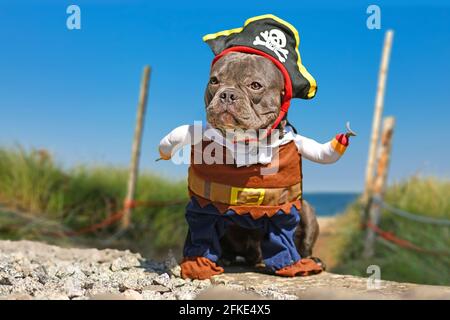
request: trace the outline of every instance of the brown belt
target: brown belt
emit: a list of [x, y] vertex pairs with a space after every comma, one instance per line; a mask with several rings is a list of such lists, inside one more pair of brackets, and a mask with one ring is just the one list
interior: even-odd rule
[[235, 187], [214, 182], [207, 181], [201, 178], [191, 169], [189, 171], [188, 181], [189, 189], [195, 194], [201, 197], [209, 200], [213, 202], [217, 202], [232, 205], [246, 205], [253, 206], [257, 205], [268, 206], [272, 206], [279, 205], [301, 199], [302, 194], [301, 189], [301, 184], [299, 183], [289, 187], [279, 188], [251, 188]]

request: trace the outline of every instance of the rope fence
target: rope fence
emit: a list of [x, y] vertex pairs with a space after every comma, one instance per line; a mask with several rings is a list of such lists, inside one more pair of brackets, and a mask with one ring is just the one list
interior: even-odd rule
[[[143, 201], [139, 200], [133, 201], [125, 201], [122, 209], [110, 215], [102, 221], [76, 230], [73, 230], [54, 220], [44, 218], [18, 210], [8, 208], [0, 204], [0, 212], [4, 214], [13, 215], [17, 216], [28, 221], [28, 224], [39, 224], [54, 230], [44, 233], [54, 237], [77, 237], [88, 234], [115, 224], [123, 217], [127, 209], [133, 208], [152, 208], [178, 206], [186, 204], [186, 199], [179, 200], [165, 201]], [[392, 232], [383, 230], [378, 226], [369, 221], [365, 225], [372, 230], [381, 238], [400, 247], [412, 250], [417, 252], [426, 253], [434, 255], [441, 255], [450, 256], [450, 251], [442, 251], [424, 248], [405, 239], [399, 237]], [[396, 215], [416, 222], [446, 227], [450, 226], [450, 220], [428, 217], [416, 214], [399, 209], [385, 202], [378, 198], [374, 197], [372, 201], [376, 203], [386, 210]], [[122, 232], [117, 234], [124, 234]]]
[[[417, 252], [429, 254], [437, 256], [450, 256], [450, 251], [436, 250], [422, 247], [396, 235], [392, 232], [381, 229], [377, 224], [373, 223], [370, 220], [366, 222], [365, 226], [371, 230], [387, 243], [391, 243], [399, 247], [415, 251]], [[379, 205], [383, 209], [397, 216], [413, 221], [425, 224], [434, 225], [440, 227], [450, 227], [450, 220], [436, 218], [409, 212], [395, 207], [385, 202], [379, 197], [374, 196], [372, 199], [373, 204]]]
[[430, 217], [428, 217], [424, 215], [420, 215], [405, 211], [401, 209], [393, 207], [393, 206], [381, 200], [380, 198], [375, 197], [374, 196], [373, 201], [381, 206], [385, 210], [407, 219], [422, 223], [439, 225], [444, 226], [450, 226], [450, 220]]
[[400, 247], [412, 250], [417, 252], [426, 253], [438, 256], [444, 255], [446, 256], [450, 256], [450, 251], [435, 250], [431, 249], [424, 248], [413, 243], [408, 240], [401, 238], [397, 236], [392, 232], [387, 231], [383, 230], [369, 221], [366, 226], [371, 229], [379, 236], [388, 242], [393, 243]]
[[65, 232], [70, 232], [71, 230], [56, 220], [48, 219], [41, 217], [39, 213], [33, 214], [21, 211], [17, 209], [13, 209], [3, 205], [0, 205], [0, 213], [3, 215], [18, 217], [26, 221], [26, 225], [43, 225], [44, 227], [63, 230]]
[[72, 230], [61, 223], [54, 220], [38, 217], [34, 214], [26, 213], [16, 209], [12, 209], [0, 204], [0, 213], [17, 216], [30, 222], [28, 223], [40, 224], [52, 228], [52, 231], [45, 232], [45, 234], [55, 237], [77, 237], [85, 234], [92, 233], [100, 229], [103, 229], [114, 224], [120, 220], [128, 209], [135, 208], [155, 208], [177, 206], [186, 204], [186, 199], [181, 200], [163, 201], [142, 201], [138, 200], [132, 201], [125, 201], [122, 209], [110, 215], [102, 221], [76, 230]]

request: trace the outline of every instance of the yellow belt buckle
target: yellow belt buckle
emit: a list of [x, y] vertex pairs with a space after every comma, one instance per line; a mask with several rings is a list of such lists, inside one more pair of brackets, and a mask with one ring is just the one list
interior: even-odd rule
[[238, 200], [240, 193], [244, 193], [245, 197], [244, 205], [261, 205], [264, 199], [265, 193], [265, 189], [263, 188], [246, 188], [232, 187], [231, 189], [230, 202], [231, 205], [239, 205]]

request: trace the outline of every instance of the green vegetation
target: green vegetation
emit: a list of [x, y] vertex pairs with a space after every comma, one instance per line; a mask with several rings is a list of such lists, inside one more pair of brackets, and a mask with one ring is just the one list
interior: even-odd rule
[[145, 255], [164, 253], [168, 248], [178, 251], [184, 240], [186, 229], [184, 218], [184, 208], [188, 198], [186, 190], [186, 183], [181, 181], [171, 182], [147, 172], [140, 174], [136, 199], [144, 201], [168, 201], [187, 200], [178, 205], [153, 207], [141, 207], [134, 209], [131, 228], [123, 234], [118, 234], [118, 223], [77, 237], [55, 236], [65, 230], [77, 230], [100, 222], [121, 209], [126, 190], [127, 170], [123, 168], [107, 167], [79, 167], [64, 171], [46, 151], [26, 151], [20, 148], [8, 149], [2, 148], [0, 154], [0, 239], [18, 239], [41, 240], [60, 245], [70, 245], [125, 248], [139, 251]]
[[[376, 242], [375, 257], [367, 260], [361, 257], [365, 232], [360, 225], [360, 218], [361, 206], [358, 202], [348, 208], [346, 213], [339, 217], [333, 227], [336, 231], [330, 242], [336, 255], [337, 265], [333, 268], [333, 272], [358, 275], [367, 277], [366, 269], [370, 265], [380, 265], [382, 279], [398, 281], [439, 285], [450, 285], [450, 227], [420, 223], [397, 216], [387, 211], [383, 211], [380, 224], [380, 229], [391, 232], [400, 238], [405, 239], [423, 248], [446, 253], [436, 255], [413, 251], [382, 240]], [[406, 181], [393, 185], [386, 193], [385, 201], [395, 207], [417, 214], [425, 214], [430, 217], [445, 219], [450, 219], [450, 182], [431, 178], [422, 178], [414, 177]]]
[[[134, 210], [131, 228], [124, 233], [119, 232], [118, 223], [77, 237], [56, 236], [66, 230], [77, 230], [100, 222], [122, 209], [122, 204], [126, 190], [127, 169], [111, 167], [79, 167], [64, 171], [46, 151], [25, 151], [19, 148], [0, 150], [0, 238], [38, 240], [60, 245], [111, 247], [138, 251], [147, 256], [164, 254], [169, 248], [179, 253], [186, 233], [186, 224], [184, 220], [184, 208], [187, 201], [186, 182], [171, 182], [147, 172], [142, 173], [139, 179], [137, 199], [144, 201], [169, 201], [184, 200], [179, 204], [171, 206], [139, 207]], [[381, 279], [431, 284], [450, 285], [450, 256], [420, 253], [383, 242], [376, 242], [376, 256], [368, 261], [361, 257], [365, 232], [360, 226], [361, 204], [355, 203], [342, 215], [338, 217], [333, 233], [323, 246], [332, 251], [336, 262], [332, 272], [367, 276], [366, 267], [373, 264], [381, 266]], [[404, 210], [433, 217], [450, 219], [450, 182], [429, 178], [415, 178], [394, 185], [387, 190], [386, 202]], [[450, 251], [449, 227], [425, 224], [405, 219], [384, 211], [381, 220], [381, 228], [422, 247], [437, 251]]]

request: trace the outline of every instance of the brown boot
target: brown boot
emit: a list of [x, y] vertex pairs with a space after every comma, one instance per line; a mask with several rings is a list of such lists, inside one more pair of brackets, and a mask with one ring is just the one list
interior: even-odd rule
[[187, 279], [187, 278], [200, 280], [209, 279], [214, 275], [222, 274], [225, 270], [221, 267], [216, 265], [216, 263], [205, 257], [185, 257], [180, 265], [181, 267], [181, 275], [183, 279]]
[[308, 258], [304, 258], [291, 265], [285, 267], [276, 271], [275, 273], [280, 276], [288, 277], [301, 276], [307, 276], [319, 273], [323, 271], [322, 267], [313, 260]]

